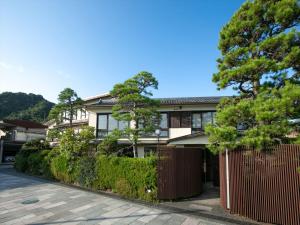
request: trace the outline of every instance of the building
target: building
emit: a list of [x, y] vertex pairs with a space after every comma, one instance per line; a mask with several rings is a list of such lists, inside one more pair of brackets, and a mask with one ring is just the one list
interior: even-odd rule
[[46, 135], [46, 130], [47, 126], [35, 122], [22, 120], [11, 120], [5, 119], [0, 122], [0, 163], [3, 161], [13, 161], [15, 155], [20, 149], [22, 145], [26, 142], [37, 139], [45, 139]]
[[[161, 114], [160, 129], [160, 135], [158, 136], [154, 133], [140, 138], [138, 145], [138, 157], [146, 157], [152, 153], [156, 152], [158, 147], [166, 147], [166, 146], [178, 148], [195, 148], [201, 150], [202, 154], [204, 179], [205, 182], [213, 182], [217, 184], [219, 179], [218, 166], [218, 160], [217, 156], [213, 156], [205, 147], [208, 142], [208, 138], [204, 132], [204, 127], [208, 124], [214, 123], [215, 119], [216, 106], [220, 101], [222, 97], [190, 97], [168, 98], [160, 98], [160, 106], [158, 110]], [[84, 107], [85, 113], [82, 117], [82, 109], [78, 109], [77, 117], [73, 117], [73, 128], [78, 131], [84, 125], [88, 125], [95, 128], [96, 139], [101, 142], [107, 135], [115, 129], [123, 129], [134, 124], [121, 121], [116, 121], [112, 116], [112, 108], [116, 101], [108, 93], [84, 99]], [[69, 121], [62, 121], [60, 123], [48, 124], [50, 129], [54, 128], [63, 129], [69, 126]], [[125, 137], [119, 139], [119, 143], [123, 145], [130, 145], [129, 139]]]
[[[161, 116], [160, 127], [160, 135], [158, 136], [154, 133], [140, 138], [137, 148], [138, 148], [138, 157], [146, 157], [152, 153], [156, 152], [158, 147], [161, 148], [166, 147], [175, 148], [198, 149], [202, 153], [200, 166], [203, 174], [201, 180], [205, 183], [214, 184], [214, 186], [218, 186], [219, 182], [219, 169], [218, 156], [215, 156], [206, 149], [206, 144], [208, 144], [208, 138], [204, 132], [204, 127], [215, 122], [216, 108], [222, 97], [180, 97], [178, 98], [160, 98], [160, 106], [158, 110]], [[97, 102], [87, 105], [87, 110], [89, 114], [88, 125], [94, 127], [96, 131], [96, 138], [101, 141], [111, 132], [115, 129], [123, 129], [126, 127], [132, 125], [125, 122], [115, 120], [112, 116], [112, 108], [116, 101], [115, 99], [106, 97], [105, 99], [99, 99]], [[130, 144], [128, 139], [124, 138], [119, 139], [119, 144]]]
[[[158, 138], [155, 133], [140, 138], [140, 142], [138, 148], [138, 153], [139, 157], [143, 157], [156, 148], [158, 144], [172, 146], [197, 146], [204, 145], [208, 143], [207, 137], [204, 133], [204, 128], [207, 123], [214, 123], [215, 112], [217, 104], [220, 102], [221, 97], [189, 97], [187, 98], [182, 97], [178, 98], [160, 98], [160, 106], [159, 111], [161, 116], [160, 128], [161, 132]], [[122, 129], [130, 125], [120, 121], [116, 121], [112, 116], [112, 106], [116, 103], [115, 99], [108, 98], [86, 106], [89, 113], [89, 126], [95, 127], [97, 139], [101, 140], [114, 129]], [[128, 143], [128, 139], [124, 138], [119, 141], [124, 144]]]

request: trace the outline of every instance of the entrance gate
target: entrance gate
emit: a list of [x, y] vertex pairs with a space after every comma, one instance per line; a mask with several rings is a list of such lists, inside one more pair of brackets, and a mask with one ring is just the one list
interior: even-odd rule
[[190, 197], [198, 195], [202, 192], [202, 173], [203, 169], [202, 158], [202, 153], [201, 149], [195, 148], [184, 148], [164, 147], [160, 147], [158, 153], [159, 158], [157, 166], [158, 176], [158, 198], [167, 200]]

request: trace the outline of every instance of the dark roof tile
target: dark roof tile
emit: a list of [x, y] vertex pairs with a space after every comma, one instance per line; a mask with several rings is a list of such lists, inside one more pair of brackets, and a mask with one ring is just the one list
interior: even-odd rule
[[[155, 98], [156, 100], [160, 100], [161, 105], [185, 105], [204, 104], [218, 104], [222, 98], [227, 97], [228, 96], [210, 96], [208, 97], [189, 97], [161, 98]], [[116, 104], [116, 99], [114, 98], [110, 98], [112, 99], [101, 99], [96, 103], [92, 105], [112, 105]]]
[[4, 119], [3, 122], [17, 126], [23, 127], [26, 128], [31, 128], [44, 129], [48, 127], [44, 125], [36, 122], [24, 120], [20, 120], [16, 119], [14, 120]]

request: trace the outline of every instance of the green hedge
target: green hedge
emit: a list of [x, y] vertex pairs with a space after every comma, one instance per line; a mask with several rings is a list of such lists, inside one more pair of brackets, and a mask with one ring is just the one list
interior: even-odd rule
[[98, 189], [106, 190], [108, 189], [127, 197], [132, 198], [136, 198], [150, 201], [156, 199], [157, 193], [156, 162], [156, 158], [152, 157], [144, 158], [137, 158], [115, 157], [98, 156], [96, 162], [96, 169], [97, 179], [94, 183], [94, 187]]
[[86, 156], [74, 158], [67, 154], [59, 153], [54, 149], [52, 150], [21, 150], [16, 157], [15, 168], [19, 171], [54, 179], [64, 182], [78, 185], [95, 190], [103, 190], [112, 191], [122, 196], [130, 198], [140, 199], [148, 201], [156, 201], [157, 197], [156, 157], [140, 158], [132, 158], [112, 156], [104, 156], [90, 157]]

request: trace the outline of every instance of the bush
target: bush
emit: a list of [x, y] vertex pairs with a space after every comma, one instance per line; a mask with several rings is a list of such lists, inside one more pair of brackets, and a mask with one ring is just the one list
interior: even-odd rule
[[16, 156], [15, 166], [16, 170], [21, 172], [25, 172], [36, 175], [41, 175], [47, 177], [51, 177], [50, 164], [50, 155], [49, 153], [53, 150], [36, 150], [28, 149], [26, 150], [22, 149]]
[[94, 183], [94, 187], [98, 189], [106, 190], [108, 189], [118, 193], [125, 197], [142, 199], [143, 200], [152, 201], [156, 199], [157, 195], [157, 185], [156, 162], [156, 157], [138, 158], [112, 157], [103, 156], [101, 155], [97, 157], [96, 166], [97, 178]]
[[[44, 176], [50, 178], [54, 178], [65, 183], [78, 184], [81, 186], [98, 190], [110, 190], [128, 198], [136, 198], [149, 201], [155, 201], [157, 197], [157, 188], [156, 159], [154, 156], [145, 158], [132, 158], [102, 155], [103, 152], [96, 156], [91, 154], [90, 147], [90, 141], [93, 136], [92, 129], [86, 129], [79, 135], [75, 134], [71, 128], [62, 134], [60, 145], [52, 150], [45, 150], [40, 141], [25, 145], [23, 149], [17, 154], [16, 159], [15, 166], [18, 171], [30, 173], [31, 174]], [[115, 150], [111, 151], [107, 149], [106, 154], [116, 154]]]
[[62, 181], [66, 183], [75, 183], [77, 182], [78, 172], [78, 164], [79, 160], [71, 160], [70, 156], [67, 155], [69, 154], [65, 154], [61, 153], [53, 158], [51, 161], [50, 166], [51, 172], [54, 178], [58, 180]]
[[27, 158], [28, 163], [28, 167], [27, 172], [28, 172], [35, 175], [42, 175], [47, 177], [51, 177], [50, 166], [50, 160], [48, 157], [48, 155], [51, 150], [39, 150], [41, 151], [37, 151], [29, 155], [28, 160]]
[[25, 150], [43, 150], [50, 149], [50, 147], [49, 142], [42, 139], [37, 139], [29, 141], [22, 145], [22, 149]]
[[28, 157], [32, 154], [36, 152], [37, 152], [37, 150], [27, 149], [21, 149], [21, 151], [19, 151], [15, 158], [15, 166], [16, 170], [21, 172], [25, 172], [27, 171], [29, 166], [28, 161]]
[[80, 185], [81, 186], [89, 188], [91, 188], [96, 178], [97, 177], [95, 168], [96, 162], [95, 157], [84, 157], [80, 159], [79, 164], [79, 172], [78, 181]]

